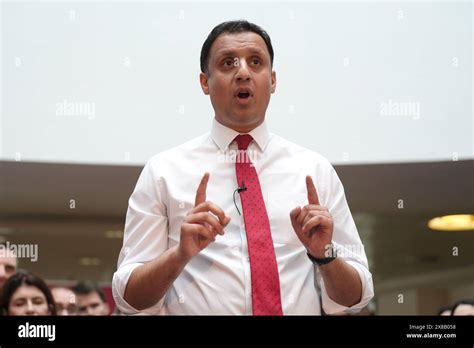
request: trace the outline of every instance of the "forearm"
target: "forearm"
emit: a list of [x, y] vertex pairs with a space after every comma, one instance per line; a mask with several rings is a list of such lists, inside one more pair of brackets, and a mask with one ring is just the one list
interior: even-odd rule
[[142, 310], [151, 307], [164, 297], [169, 288], [182, 271], [188, 261], [181, 256], [177, 246], [169, 249], [156, 259], [150, 262], [136, 268], [132, 273], [130, 277], [125, 291], [124, 298], [130, 305], [139, 310]]
[[341, 258], [336, 258], [335, 260], [325, 265], [318, 266], [322, 275], [327, 293], [330, 298], [337, 303], [346, 307], [350, 307], [360, 302], [362, 295], [362, 286], [360, 277], [357, 271], [350, 265]]

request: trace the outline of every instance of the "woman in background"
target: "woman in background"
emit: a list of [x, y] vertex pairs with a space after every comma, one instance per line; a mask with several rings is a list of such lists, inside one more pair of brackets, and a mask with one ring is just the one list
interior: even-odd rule
[[10, 277], [4, 285], [0, 302], [0, 311], [2, 315], [13, 316], [32, 316], [41, 315], [43, 316], [56, 315], [55, 303], [50, 290], [42, 279], [32, 273], [25, 271], [21, 271]]

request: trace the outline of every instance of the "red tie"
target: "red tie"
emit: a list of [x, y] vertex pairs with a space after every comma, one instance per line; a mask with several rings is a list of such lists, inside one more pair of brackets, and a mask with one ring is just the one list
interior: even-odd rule
[[244, 151], [243, 156], [238, 156], [236, 163], [236, 172], [238, 187], [244, 183], [247, 188], [245, 191], [240, 192], [241, 201], [245, 224], [250, 260], [252, 292], [252, 306], [254, 315], [282, 315], [280, 288], [279, 277], [274, 248], [271, 234], [269, 221], [257, 173], [247, 154], [247, 149], [250, 143], [254, 139], [248, 134], [238, 135], [235, 139], [238, 145], [239, 151]]

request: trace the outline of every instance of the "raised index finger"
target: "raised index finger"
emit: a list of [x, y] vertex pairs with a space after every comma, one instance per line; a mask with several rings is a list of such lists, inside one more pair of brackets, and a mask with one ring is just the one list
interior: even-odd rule
[[209, 174], [207, 171], [202, 178], [197, 190], [196, 195], [195, 202], [195, 206], [196, 206], [206, 201], [206, 193], [207, 185], [209, 178]]
[[311, 176], [306, 176], [306, 180], [307, 192], [308, 200], [309, 204], [313, 204], [320, 205], [319, 200], [315, 185], [314, 184], [312, 179]]

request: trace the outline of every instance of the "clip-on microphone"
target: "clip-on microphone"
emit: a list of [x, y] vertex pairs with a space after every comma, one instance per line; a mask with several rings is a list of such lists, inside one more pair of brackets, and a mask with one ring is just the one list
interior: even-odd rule
[[245, 181], [242, 181], [242, 185], [235, 190], [233, 194], [233, 198], [234, 204], [240, 216], [241, 214], [236, 203], [235, 198], [235, 194], [236, 192], [240, 193], [247, 190], [247, 188], [244, 182]]

